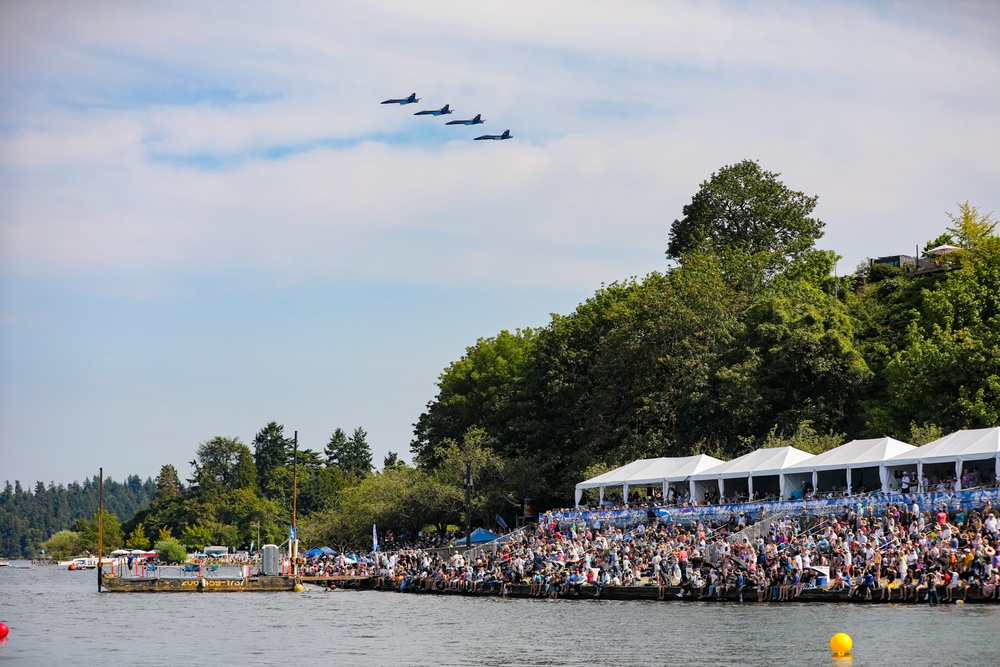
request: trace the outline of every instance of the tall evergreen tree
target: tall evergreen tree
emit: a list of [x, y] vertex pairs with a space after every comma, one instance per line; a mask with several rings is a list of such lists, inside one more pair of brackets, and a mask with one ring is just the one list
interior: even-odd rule
[[345, 474], [363, 477], [371, 473], [372, 467], [372, 454], [366, 438], [367, 434], [362, 427], [357, 427], [350, 438], [342, 441], [338, 437], [338, 432], [343, 435], [341, 430], [337, 429], [331, 437], [326, 449], [327, 456], [331, 466], [339, 467]]
[[267, 497], [273, 496], [273, 487], [276, 480], [276, 471], [289, 463], [292, 449], [292, 441], [284, 436], [283, 426], [271, 421], [254, 438], [254, 462], [256, 466], [257, 480], [263, 494]]

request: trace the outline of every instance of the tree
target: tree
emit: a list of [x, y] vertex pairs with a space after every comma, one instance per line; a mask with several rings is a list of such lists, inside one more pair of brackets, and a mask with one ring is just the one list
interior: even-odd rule
[[384, 458], [383, 465], [383, 469], [388, 468], [399, 466], [405, 466], [405, 464], [399, 457], [398, 452], [389, 451]]
[[439, 391], [414, 426], [414, 439], [411, 445], [415, 463], [422, 466], [435, 465], [434, 452], [436, 447], [446, 440], [460, 441], [468, 429], [479, 426], [488, 430], [494, 437], [507, 441], [511, 440], [502, 431], [510, 425], [518, 409], [515, 404], [521, 391], [524, 371], [530, 363], [531, 351], [535, 332], [529, 329], [512, 332], [505, 330], [492, 338], [482, 338], [466, 349], [465, 355], [442, 372], [437, 381]]
[[99, 514], [95, 513], [92, 521], [84, 523], [80, 536], [83, 548], [96, 553], [101, 536], [99, 530], [103, 527], [103, 549], [105, 554], [124, 545], [124, 537], [122, 533], [120, 524], [116, 515], [105, 510], [100, 514], [103, 514], [103, 526], [99, 525]]
[[216, 437], [199, 445], [196, 460], [191, 462], [195, 474], [191, 481], [202, 494], [209, 494], [223, 488], [243, 488], [255, 486], [256, 480], [256, 470], [248, 448], [237, 438]]
[[288, 464], [292, 448], [292, 440], [285, 437], [283, 431], [284, 426], [272, 421], [265, 426], [254, 438], [254, 461], [256, 466], [257, 480], [261, 490], [266, 497], [272, 497], [276, 491], [275, 475], [278, 469]]
[[145, 550], [150, 547], [150, 541], [145, 532], [145, 525], [140, 521], [129, 534], [124, 545], [130, 549], [140, 549]]
[[878, 355], [877, 368], [879, 383], [865, 401], [866, 428], [870, 435], [891, 435], [904, 439], [913, 433], [912, 424], [934, 424], [948, 432], [962, 428], [992, 427], [1000, 423], [1000, 239], [992, 236], [980, 240], [974, 249], [966, 252], [961, 267], [945, 273], [933, 274], [894, 287], [881, 311], [892, 313], [892, 318], [875, 339], [872, 356]]
[[670, 230], [667, 256], [675, 260], [695, 250], [703, 250], [726, 259], [726, 270], [731, 274], [734, 269], [747, 270], [766, 279], [793, 263], [821, 237], [824, 223], [810, 216], [816, 205], [817, 197], [791, 190], [778, 180], [779, 174], [766, 171], [755, 161], [745, 160], [734, 165], [724, 167], [712, 175], [683, 209], [684, 218], [673, 222]]
[[347, 434], [338, 426], [332, 434], [324, 451], [327, 458], [327, 464], [331, 466], [337, 466], [339, 458], [346, 451], [347, 445]]
[[372, 465], [372, 455], [366, 439], [368, 434], [359, 426], [354, 431], [350, 438], [342, 441], [338, 436], [338, 432], [343, 436], [343, 432], [337, 429], [332, 436], [325, 450], [328, 458], [329, 464], [338, 468], [348, 475], [359, 477], [363, 477], [371, 473]]
[[168, 464], [161, 467], [161, 470], [155, 481], [157, 490], [153, 502], [155, 504], [178, 496], [184, 491], [182, 486], [176, 468], [172, 465]]
[[213, 543], [214, 539], [212, 530], [202, 525], [186, 526], [182, 532], [180, 543], [189, 548], [197, 550], [202, 550]]
[[45, 542], [41, 545], [46, 553], [57, 560], [72, 557], [82, 552], [83, 546], [79, 533], [74, 532], [67, 530], [62, 530], [53, 535]]
[[994, 236], [994, 231], [1000, 221], [995, 220], [992, 213], [982, 214], [977, 207], [971, 206], [967, 201], [962, 204], [958, 204], [959, 208], [958, 214], [946, 213], [954, 226], [946, 229], [954, 238], [960, 247], [967, 250], [974, 250], [984, 241]]
[[171, 539], [161, 540], [156, 542], [154, 548], [159, 553], [158, 558], [163, 562], [169, 564], [177, 564], [186, 562], [187, 558], [187, 553], [185, 549], [177, 540]]

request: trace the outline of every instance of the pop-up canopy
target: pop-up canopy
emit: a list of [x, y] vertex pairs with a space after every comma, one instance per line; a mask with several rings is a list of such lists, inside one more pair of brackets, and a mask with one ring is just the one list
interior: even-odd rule
[[628, 498], [628, 487], [662, 485], [665, 499], [668, 485], [672, 482], [684, 481], [691, 475], [722, 463], [720, 459], [705, 455], [696, 456], [647, 459], [641, 459], [580, 483], [576, 484], [576, 504], [579, 505], [584, 489], [600, 488], [600, 499], [603, 503], [604, 488], [621, 486], [623, 490], [623, 497]]
[[883, 464], [886, 470], [887, 488], [892, 485], [891, 474], [897, 469], [912, 469], [916, 466], [918, 478], [923, 475], [925, 467], [935, 466], [940, 474], [954, 475], [960, 486], [963, 467], [974, 466], [981, 475], [991, 474], [996, 478], [1000, 478], [1000, 427], [958, 431], [910, 451], [902, 453], [885, 460]]
[[882, 464], [888, 458], [916, 450], [915, 446], [887, 437], [875, 439], [854, 440], [784, 469], [785, 486], [794, 492], [806, 480], [811, 481], [814, 489], [830, 489], [832, 484], [845, 484], [850, 492], [859, 485], [873, 486], [877, 479], [878, 486], [882, 486], [886, 480], [881, 476]]
[[704, 484], [714, 481], [718, 484], [720, 495], [725, 496], [726, 489], [725, 480], [745, 481], [746, 490], [751, 498], [754, 491], [754, 480], [758, 479], [758, 488], [763, 488], [763, 484], [770, 486], [773, 481], [775, 489], [783, 497], [787, 497], [789, 491], [781, 486], [784, 482], [781, 474], [784, 469], [812, 458], [814, 455], [792, 447], [758, 449], [745, 455], [691, 476], [691, 497], [704, 498]]

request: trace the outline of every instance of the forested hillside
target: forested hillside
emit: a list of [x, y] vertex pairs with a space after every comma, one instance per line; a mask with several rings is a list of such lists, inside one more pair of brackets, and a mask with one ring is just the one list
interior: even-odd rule
[[[66, 486], [38, 482], [32, 491], [24, 489], [19, 481], [7, 481], [0, 495], [0, 558], [35, 558], [43, 542], [56, 532], [70, 528], [79, 520], [88, 520], [96, 516], [98, 508], [98, 492], [99, 478], [95, 476], [80, 483], [74, 482]], [[152, 479], [142, 480], [134, 474], [121, 483], [109, 478], [104, 480], [104, 509], [124, 520], [131, 518], [135, 513], [148, 505], [156, 489]]]
[[677, 266], [642, 278], [605, 286], [572, 313], [555, 316], [546, 328], [501, 333], [478, 341], [440, 375], [439, 392], [416, 423], [412, 452], [421, 469], [437, 468], [441, 443], [460, 442], [469, 429], [482, 429], [490, 450], [503, 459], [522, 459], [539, 477], [530, 494], [556, 504], [570, 499], [572, 486], [589, 474], [638, 458], [708, 453], [728, 459], [760, 446], [791, 444], [818, 452], [855, 438], [890, 436], [919, 444], [941, 433], [1000, 424], [1000, 243], [993, 218], [964, 203], [954, 215], [941, 214], [942, 235], [927, 242], [924, 251], [948, 242], [965, 250], [937, 257], [929, 271], [907, 274], [895, 267], [864, 264], [853, 277], [834, 276], [835, 252], [816, 248], [825, 224], [811, 217], [817, 199], [790, 189], [755, 162], [746, 161], [714, 173], [670, 227], [667, 255]]

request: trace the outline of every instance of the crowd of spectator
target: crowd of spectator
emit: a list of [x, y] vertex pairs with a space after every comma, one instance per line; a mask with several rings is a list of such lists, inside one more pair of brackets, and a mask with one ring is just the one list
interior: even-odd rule
[[656, 586], [660, 597], [755, 599], [759, 601], [791, 601], [808, 590], [829, 590], [866, 599], [947, 601], [977, 597], [1000, 600], [1000, 571], [998, 511], [988, 504], [976, 508], [949, 507], [927, 512], [901, 500], [877, 510], [868, 507], [850, 508], [833, 515], [772, 517], [741, 531], [745, 517], [733, 516], [725, 522], [681, 524], [653, 519], [623, 527], [596, 522], [592, 525], [546, 520], [511, 535], [499, 546], [449, 554], [417, 548], [375, 552], [353, 564], [341, 556], [319, 561], [317, 566], [323, 573], [373, 578], [375, 587], [412, 591], [489, 591], [505, 595], [513, 584], [527, 585], [529, 595], [551, 597], [577, 596], [585, 591], [597, 598], [610, 587]]

